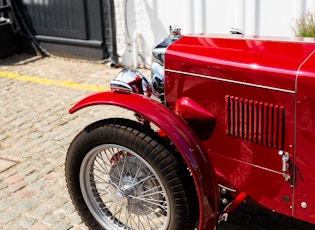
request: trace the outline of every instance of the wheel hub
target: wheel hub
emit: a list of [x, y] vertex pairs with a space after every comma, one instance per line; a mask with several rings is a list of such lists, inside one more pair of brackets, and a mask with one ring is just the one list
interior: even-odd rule
[[[149, 203], [145, 203], [140, 199], [136, 198], [144, 195], [146, 191], [152, 191], [148, 193], [153, 193], [158, 191], [151, 189], [157, 186], [157, 181], [150, 179], [145, 181], [141, 183], [139, 181], [148, 176], [150, 172], [148, 168], [143, 166], [141, 162], [137, 161], [136, 157], [130, 156], [125, 156], [124, 160], [116, 162], [113, 164], [109, 173], [114, 189], [111, 190], [113, 202], [118, 206], [122, 208], [127, 208], [129, 212], [133, 213], [137, 215], [146, 215], [156, 208], [157, 206]], [[151, 199], [161, 199], [160, 195], [151, 195]], [[125, 161], [128, 162], [128, 169], [125, 168], [124, 167]], [[123, 168], [126, 170], [122, 172], [121, 171]], [[121, 160], [123, 158], [120, 156]]]
[[112, 199], [115, 204], [119, 207], [122, 208], [126, 208], [128, 205], [128, 200], [125, 192], [119, 189], [116, 189], [112, 194]]

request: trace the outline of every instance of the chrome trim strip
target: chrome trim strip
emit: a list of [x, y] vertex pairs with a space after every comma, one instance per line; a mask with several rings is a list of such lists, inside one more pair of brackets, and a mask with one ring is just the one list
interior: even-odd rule
[[218, 186], [232, 192], [238, 192], [236, 191], [238, 190], [232, 189], [221, 184], [218, 184]]
[[232, 80], [215, 77], [204, 75], [192, 73], [180, 71], [168, 69], [165, 69], [165, 72], [175, 73], [180, 74], [189, 75], [197, 77], [206, 78], [214, 80], [226, 82], [233, 83], [241, 85], [249, 86], [254, 87], [271, 90], [283, 92], [292, 94], [296, 94], [294, 90], [289, 90], [278, 88], [266, 86], [250, 83], [243, 82]]
[[283, 175], [283, 172], [279, 172], [275, 170], [261, 166], [259, 166], [259, 165], [248, 162], [243, 161], [238, 159], [232, 158], [228, 156], [223, 155], [218, 153], [211, 152], [212, 155], [216, 155], [216, 157], [219, 157], [227, 159], [231, 161], [234, 161], [238, 163], [247, 165], [253, 167], [267, 171], [273, 173], [280, 175]]

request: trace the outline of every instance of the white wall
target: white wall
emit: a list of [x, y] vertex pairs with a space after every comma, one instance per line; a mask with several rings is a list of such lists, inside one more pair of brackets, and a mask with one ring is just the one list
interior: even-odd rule
[[231, 27], [240, 29], [249, 35], [275, 36], [277, 37], [282, 36], [289, 37], [294, 36], [292, 28], [296, 19], [308, 11], [315, 12], [315, 0], [115, 0], [118, 52], [120, 56], [120, 62], [123, 66], [130, 67], [150, 67], [152, 48], [161, 41], [168, 35], [168, 29], [170, 25], [179, 25], [182, 29], [182, 34], [197, 33], [209, 33], [228, 34]]

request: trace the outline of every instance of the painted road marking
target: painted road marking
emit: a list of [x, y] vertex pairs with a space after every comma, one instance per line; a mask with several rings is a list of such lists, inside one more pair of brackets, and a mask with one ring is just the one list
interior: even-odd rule
[[51, 79], [36, 77], [32, 76], [22, 75], [10, 72], [1, 72], [0, 70], [0, 77], [1, 77], [20, 80], [25, 81], [42, 84], [49, 85], [59, 86], [78, 90], [97, 91], [109, 91], [110, 89], [109, 87], [105, 87], [96, 85], [92, 85], [67, 81], [63, 81]]

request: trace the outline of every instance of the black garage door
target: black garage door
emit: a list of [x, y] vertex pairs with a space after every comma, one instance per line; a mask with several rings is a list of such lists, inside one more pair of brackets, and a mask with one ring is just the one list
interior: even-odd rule
[[117, 63], [116, 46], [116, 42], [114, 4], [114, 0], [23, 0], [18, 2], [17, 8], [20, 12], [19, 21], [23, 28], [23, 32], [30, 40], [35, 39], [47, 51], [59, 56], [80, 57], [98, 60], [109, 59]]

